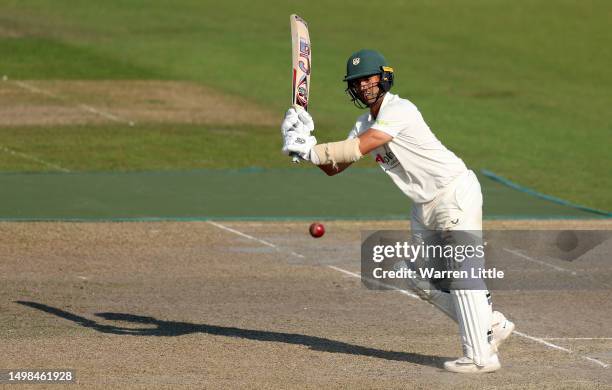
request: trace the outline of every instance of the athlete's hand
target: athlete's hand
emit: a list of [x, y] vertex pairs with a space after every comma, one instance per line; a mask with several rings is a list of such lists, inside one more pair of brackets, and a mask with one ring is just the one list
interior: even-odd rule
[[302, 124], [300, 120], [297, 112], [295, 108], [291, 107], [286, 113], [284, 118], [281, 124], [281, 133], [284, 138], [286, 133], [291, 130], [296, 130]]
[[311, 115], [300, 106], [294, 105], [287, 111], [283, 120], [281, 124], [281, 131], [283, 136], [290, 130], [306, 131], [310, 134], [314, 129], [314, 123]]
[[305, 110], [300, 106], [297, 106], [296, 110], [298, 114], [298, 118], [303, 124], [305, 129], [309, 132], [313, 132], [315, 128], [313, 119], [311, 115]]
[[296, 130], [288, 130], [283, 137], [283, 145], [282, 152], [286, 155], [296, 154], [305, 160], [311, 160], [311, 150], [317, 143], [316, 138], [309, 133], [311, 132], [304, 130], [304, 126], [300, 121], [300, 124]]

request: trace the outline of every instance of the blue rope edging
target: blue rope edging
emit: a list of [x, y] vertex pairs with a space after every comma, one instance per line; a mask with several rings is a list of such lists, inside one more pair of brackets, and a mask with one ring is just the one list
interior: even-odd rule
[[581, 205], [575, 204], [560, 198], [538, 192], [532, 189], [520, 185], [490, 171], [485, 169], [481, 169], [480, 172], [487, 177], [502, 184], [519, 191], [554, 203], [588, 212], [604, 216], [612, 219], [612, 213], [607, 211], [597, 209]]

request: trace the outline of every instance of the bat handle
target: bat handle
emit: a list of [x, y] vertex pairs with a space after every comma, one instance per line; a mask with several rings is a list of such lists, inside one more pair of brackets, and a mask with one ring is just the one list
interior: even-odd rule
[[296, 164], [300, 163], [301, 159], [301, 157], [299, 157], [299, 155], [295, 153], [291, 153], [292, 158], [293, 157], [292, 161]]

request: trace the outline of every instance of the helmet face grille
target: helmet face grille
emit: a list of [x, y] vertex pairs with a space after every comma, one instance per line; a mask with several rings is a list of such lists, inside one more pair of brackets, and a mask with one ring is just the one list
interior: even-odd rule
[[363, 99], [361, 83], [363, 79], [371, 75], [361, 77], [347, 81], [347, 87], [345, 91], [349, 96], [354, 105], [361, 109], [366, 108], [378, 101], [384, 94], [390, 90], [393, 84], [393, 69], [386, 67], [386, 69], [381, 69], [376, 74], [380, 75], [380, 80], [375, 85], [372, 81], [366, 89], [370, 89], [376, 86], [379, 88], [376, 98], [373, 102], [369, 102]]
[[378, 85], [380, 90], [377, 100], [383, 95], [390, 90], [393, 85], [394, 77], [393, 68], [388, 66], [385, 58], [378, 51], [364, 49], [352, 54], [347, 61], [347, 70], [344, 79], [347, 83], [347, 87], [345, 91], [350, 97], [353, 103], [359, 108], [367, 108], [369, 104], [361, 99], [361, 94], [359, 88], [354, 82], [359, 79], [377, 74], [381, 76]]
[[348, 86], [345, 91], [349, 96], [354, 105], [358, 108], [363, 109], [368, 107], [368, 105], [362, 101], [359, 95], [356, 85], [352, 84], [349, 80], [348, 85]]

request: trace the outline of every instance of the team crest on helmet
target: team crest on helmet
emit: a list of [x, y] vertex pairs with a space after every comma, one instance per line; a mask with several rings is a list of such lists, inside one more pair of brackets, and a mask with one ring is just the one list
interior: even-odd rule
[[352, 64], [355, 66], [359, 64], [360, 63], [360, 59], [361, 58], [357, 57], [352, 60]]

